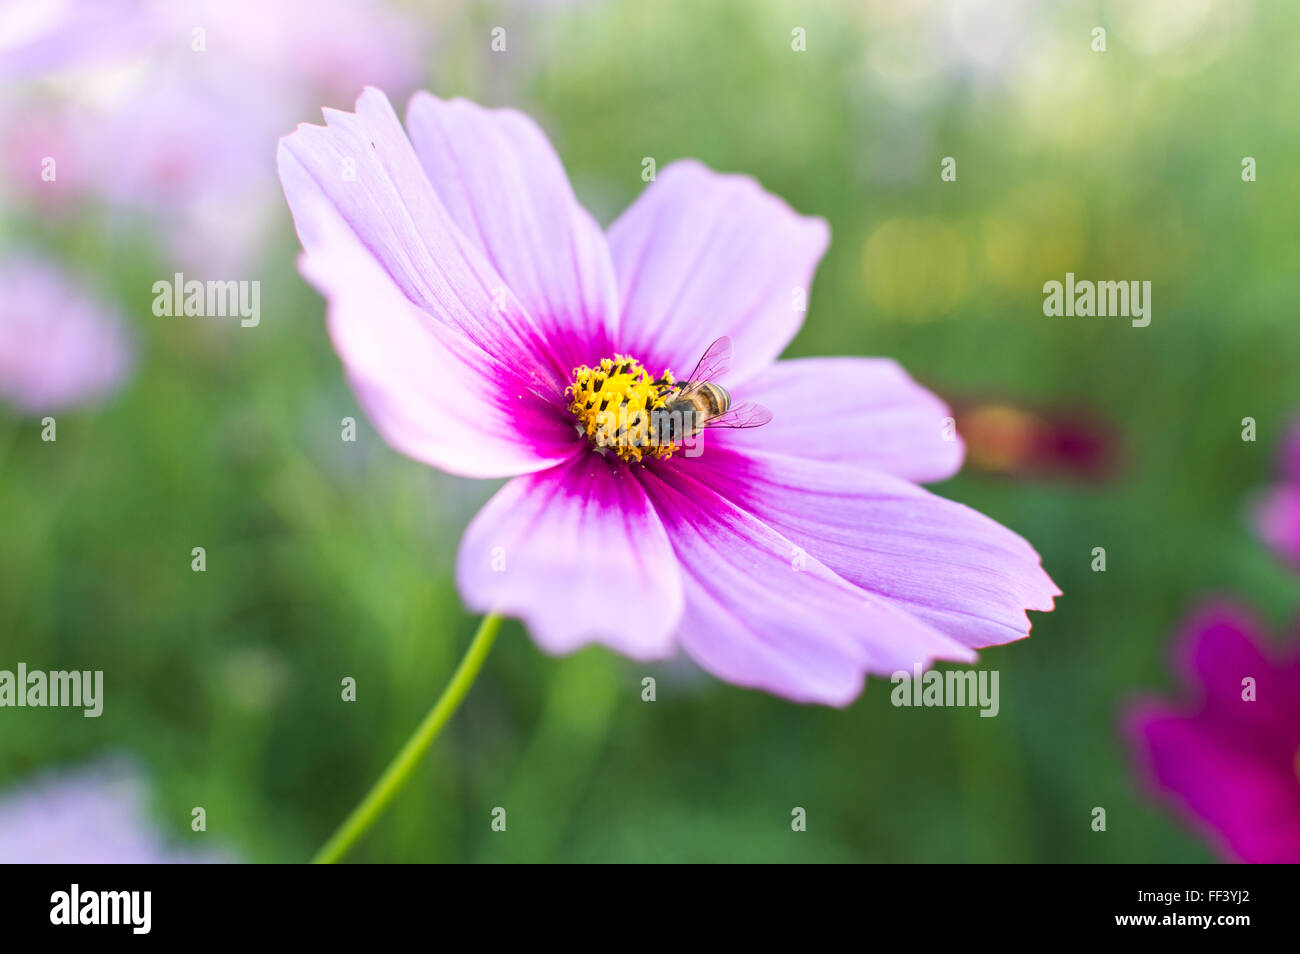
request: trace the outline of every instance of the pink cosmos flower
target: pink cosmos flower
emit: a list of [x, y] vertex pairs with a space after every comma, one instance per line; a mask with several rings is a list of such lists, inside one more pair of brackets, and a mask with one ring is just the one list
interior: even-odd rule
[[[684, 652], [721, 679], [803, 701], [845, 705], [860, 693], [866, 672], [885, 674], [937, 659], [971, 661], [975, 648], [1023, 638], [1029, 630], [1025, 609], [1049, 610], [1058, 591], [1025, 540], [971, 509], [931, 495], [913, 482], [946, 478], [960, 468], [962, 444], [944, 431], [948, 409], [887, 359], [825, 358], [774, 361], [803, 324], [801, 302], [829, 238], [825, 222], [799, 215], [748, 177], [716, 174], [695, 161], [674, 162], [606, 232], [579, 204], [545, 135], [522, 114], [419, 93], [410, 101], [405, 132], [384, 94], [368, 88], [352, 113], [325, 110], [325, 127], [302, 125], [279, 146], [280, 177], [303, 247], [302, 272], [328, 299], [328, 328], [358, 398], [388, 443], [417, 460], [463, 476], [511, 478], [472, 521], [461, 544], [456, 579], [470, 608], [519, 616], [545, 651], [562, 654], [594, 641], [642, 661]], [[716, 380], [739, 402], [761, 402], [774, 416], [763, 428], [707, 431], [700, 455], [670, 441], [652, 447], [596, 446], [589, 398], [599, 383], [607, 411], [650, 409], [720, 336], [730, 336], [735, 360]]]
[[27, 255], [0, 259], [0, 388], [0, 399], [25, 414], [38, 415], [101, 399], [115, 390], [125, 380], [132, 363], [132, 349], [127, 331], [118, 314], [104, 305], [69, 275], [50, 262]]
[[1300, 863], [1300, 654], [1293, 654], [1289, 661], [1276, 661], [1264, 647], [1258, 624], [1247, 611], [1225, 602], [1202, 607], [1188, 622], [1177, 648], [1176, 666], [1196, 695], [1194, 706], [1180, 710], [1151, 700], [1134, 705], [1125, 719], [1125, 729], [1155, 796], [1176, 808], [1214, 843], [1224, 858], [1252, 863]]
[[1280, 557], [1296, 567], [1300, 567], [1300, 420], [1290, 426], [1283, 439], [1279, 455], [1278, 482], [1258, 495], [1251, 507], [1251, 521], [1258, 536]]

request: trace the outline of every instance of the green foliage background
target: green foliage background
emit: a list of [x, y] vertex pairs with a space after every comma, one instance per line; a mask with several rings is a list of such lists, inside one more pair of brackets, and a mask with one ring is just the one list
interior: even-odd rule
[[[1235, 595], [1281, 631], [1300, 605], [1300, 587], [1250, 536], [1243, 518], [1248, 494], [1269, 480], [1279, 428], [1300, 404], [1297, 244], [1300, 60], [1294, 56], [1300, 7], [1262, 1], [1225, 27], [1214, 17], [1155, 53], [1132, 43], [1142, 25], [1113, 5], [1028, 5], [1018, 46], [984, 73], [926, 43], [944, 13], [908, 17], [886, 4], [672, 3], [453, 5], [436, 11], [440, 50], [429, 66], [430, 89], [530, 111], [551, 135], [583, 201], [606, 223], [641, 191], [641, 160], [696, 156], [717, 169], [748, 172], [799, 210], [828, 219], [834, 239], [816, 279], [805, 329], [788, 353], [890, 355], [939, 391], [1086, 408], [1123, 436], [1122, 467], [1109, 483], [1033, 482], [965, 473], [936, 490], [980, 509], [1029, 538], [1065, 594], [1023, 642], [983, 652], [980, 665], [1001, 671], [1001, 711], [893, 708], [880, 679], [847, 711], [802, 706], [719, 683], [683, 664], [640, 667], [599, 649], [549, 659], [511, 622], [467, 702], [395, 806], [352, 856], [361, 861], [1198, 861], [1212, 858], [1205, 844], [1141, 795], [1116, 725], [1124, 704], [1140, 693], [1174, 694], [1166, 653], [1181, 618], [1208, 594]], [[306, 859], [376, 777], [443, 686], [474, 629], [450, 579], [460, 531], [496, 485], [444, 477], [387, 449], [360, 413], [324, 333], [321, 302], [293, 270], [297, 245], [286, 208], [275, 246], [259, 264], [263, 322], [256, 330], [152, 317], [150, 284], [172, 268], [143, 228], [135, 241], [109, 241], [89, 223], [72, 234], [34, 227], [30, 237], [76, 258], [120, 298], [142, 343], [138, 376], [106, 409], [60, 416], [57, 444], [41, 444], [37, 422], [0, 416], [0, 667], [104, 669], [107, 698], [102, 719], [54, 709], [0, 712], [0, 787], [108, 752], [128, 752], [149, 770], [158, 824], [181, 842], [205, 838], [256, 862]], [[1044, 318], [1041, 285], [1069, 270], [1080, 277], [1152, 280], [1153, 323], [1142, 330], [1120, 320]], [[873, 234], [893, 220], [906, 241], [868, 251]], [[492, 55], [486, 38], [495, 24], [508, 28], [508, 53]], [[206, 806], [208, 833], [189, 832], [191, 806]], [[339, 441], [339, 420], [360, 419], [357, 444]], [[1090, 51], [1090, 29], [1109, 24], [1107, 52]], [[657, 676], [658, 702], [640, 701], [640, 679]], [[958, 158], [958, 181], [940, 182], [941, 157]], [[488, 829], [496, 805], [509, 810], [508, 834]], [[1108, 572], [1089, 571], [1092, 547], [1107, 547]], [[190, 572], [190, 549], [207, 547], [207, 573]], [[808, 832], [790, 831], [794, 805], [808, 809]], [[1258, 182], [1241, 182], [1241, 158], [1257, 158]], [[358, 701], [340, 702], [342, 677], [357, 678]], [[1090, 830], [1092, 807], [1107, 808], [1108, 831]], [[807, 29], [807, 53], [791, 51], [792, 27]], [[1241, 441], [1245, 416], [1258, 420], [1259, 442]]]

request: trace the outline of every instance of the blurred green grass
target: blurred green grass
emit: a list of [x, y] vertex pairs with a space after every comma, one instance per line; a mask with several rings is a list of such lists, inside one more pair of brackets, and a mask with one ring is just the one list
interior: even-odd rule
[[[840, 6], [732, 2], [456, 8], [441, 25], [443, 54], [430, 68], [431, 89], [531, 111], [552, 136], [582, 199], [607, 223], [640, 192], [641, 159], [697, 156], [718, 169], [750, 173], [800, 211], [828, 218], [834, 239], [814, 285], [806, 326], [789, 354], [887, 354], [941, 392], [1081, 406], [1116, 426], [1127, 448], [1121, 471], [1109, 484], [1029, 483], [965, 473], [939, 489], [1026, 535], [1065, 594], [1052, 614], [1036, 614], [1030, 640], [983, 652], [979, 666], [1001, 670], [1001, 715], [981, 720], [974, 710], [894, 709], [880, 679], [846, 712], [793, 705], [666, 665], [641, 667], [595, 649], [551, 660], [509, 623], [474, 692], [390, 813], [354, 854], [356, 860], [1208, 861], [1208, 848], [1139, 796], [1115, 721], [1134, 694], [1174, 690], [1164, 661], [1177, 622], [1208, 592], [1239, 595], [1280, 627], [1300, 604], [1300, 587], [1256, 546], [1242, 522], [1245, 495], [1269, 479], [1278, 426], [1300, 404], [1297, 239], [1299, 65], [1278, 38], [1296, 36], [1300, 9], [1262, 2], [1216, 57], [1194, 72], [1166, 71], [1115, 33], [1096, 61], [1063, 62], [1056, 80], [977, 82], [958, 72], [902, 102], [869, 78], [896, 32]], [[9, 711], [0, 725], [0, 786], [113, 749], [137, 753], [156, 779], [159, 824], [187, 839], [190, 806], [206, 806], [209, 834], [253, 861], [305, 859], [374, 779], [441, 689], [474, 628], [450, 581], [460, 530], [494, 487], [441, 476], [388, 450], [357, 409], [324, 333], [321, 302], [294, 273], [296, 243], [285, 211], [273, 253], [259, 265], [264, 317], [256, 331], [151, 316], [151, 283], [172, 270], [146, 235], [110, 243], [89, 224], [71, 235], [30, 223], [32, 239], [86, 265], [124, 302], [142, 342], [136, 381], [102, 412], [60, 415], [57, 444], [41, 444], [36, 423], [0, 418], [5, 529], [0, 554], [0, 618], [7, 658], [39, 667], [105, 669], [107, 706], [97, 721], [68, 710]], [[1043, 318], [1041, 284], [1069, 270], [1082, 277], [1153, 280], [1153, 323]], [[1088, 28], [1107, 13], [1084, 6], [1036, 16], [1034, 44], [1087, 47]], [[869, 260], [870, 238], [890, 220], [906, 223], [907, 244], [883, 267]], [[496, 22], [511, 30], [511, 54], [493, 59], [482, 39]], [[508, 809], [509, 837], [492, 835], [490, 810]], [[337, 439], [344, 416], [359, 420], [357, 445]], [[958, 158], [958, 182], [939, 181], [941, 157]], [[1241, 183], [1243, 155], [1258, 158], [1259, 182]], [[207, 573], [190, 572], [191, 547], [207, 547]], [[640, 679], [657, 676], [658, 702], [641, 702]], [[793, 25], [808, 29], [808, 53], [790, 51]], [[790, 832], [791, 807], [807, 808], [808, 832]], [[1107, 547], [1108, 572], [1090, 572], [1092, 547]], [[342, 677], [357, 678], [357, 702], [339, 701]], [[1239, 439], [1244, 416], [1259, 421], [1258, 443]], [[1107, 833], [1088, 827], [1096, 805], [1107, 807]], [[1082, 69], [1079, 92], [1061, 77]]]

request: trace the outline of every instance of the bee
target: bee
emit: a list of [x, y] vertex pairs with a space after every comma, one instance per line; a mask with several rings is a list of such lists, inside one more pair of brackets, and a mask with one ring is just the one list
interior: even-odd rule
[[652, 413], [652, 428], [659, 444], [676, 444], [708, 427], [739, 428], [757, 427], [769, 422], [773, 416], [768, 409], [754, 402], [742, 402], [733, 406], [730, 392], [713, 380], [728, 371], [733, 347], [730, 338], [724, 335], [712, 343], [699, 360], [689, 376], [677, 384], [677, 390], [668, 397], [664, 406]]

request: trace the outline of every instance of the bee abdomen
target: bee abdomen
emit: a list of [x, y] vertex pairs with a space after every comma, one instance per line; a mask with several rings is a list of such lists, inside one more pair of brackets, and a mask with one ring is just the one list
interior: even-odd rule
[[703, 383], [696, 393], [703, 407], [704, 415], [707, 421], [724, 413], [729, 409], [731, 401], [729, 393], [720, 385], [713, 383]]

